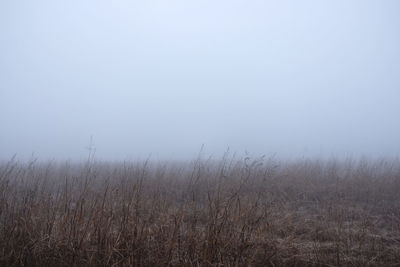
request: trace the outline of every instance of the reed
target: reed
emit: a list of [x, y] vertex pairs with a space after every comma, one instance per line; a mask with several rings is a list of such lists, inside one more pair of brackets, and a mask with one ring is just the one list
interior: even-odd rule
[[324, 160], [300, 160], [286, 163], [270, 159], [236, 159], [225, 157], [218, 161], [196, 159], [191, 162], [131, 162], [115, 163], [101, 162], [90, 159], [85, 164], [30, 162], [26, 163], [13, 160], [0, 164], [0, 266], [400, 266], [400, 163], [396, 160]]

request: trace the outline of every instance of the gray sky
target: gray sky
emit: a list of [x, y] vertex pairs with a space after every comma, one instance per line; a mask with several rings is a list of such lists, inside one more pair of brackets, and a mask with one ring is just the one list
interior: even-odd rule
[[34, 154], [40, 158], [79, 159], [88, 154], [85, 149], [92, 134], [98, 157], [104, 159], [126, 159], [151, 155], [157, 158], [193, 158], [204, 143], [206, 153], [219, 155], [229, 146], [232, 151], [282, 156], [345, 155], [389, 156], [400, 155], [400, 0], [273, 1], [249, 0], [50, 0], [1, 0], [0, 6], [0, 158], [5, 159], [16, 153], [22, 158]]

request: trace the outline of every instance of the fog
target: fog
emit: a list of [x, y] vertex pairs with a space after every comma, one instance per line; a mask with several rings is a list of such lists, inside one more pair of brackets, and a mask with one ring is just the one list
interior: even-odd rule
[[396, 0], [375, 1], [359, 0], [321, 1], [199, 0], [73, 0], [65, 1], [43, 0], [2, 0], [0, 4], [0, 159], [7, 159], [15, 154], [20, 158], [33, 156], [43, 159], [84, 159], [88, 153], [87, 147], [92, 135], [97, 159], [119, 160], [149, 157], [167, 159], [194, 158], [203, 144], [205, 153], [218, 156], [229, 148], [231, 152], [288, 157], [398, 156], [400, 150], [400, 2]]

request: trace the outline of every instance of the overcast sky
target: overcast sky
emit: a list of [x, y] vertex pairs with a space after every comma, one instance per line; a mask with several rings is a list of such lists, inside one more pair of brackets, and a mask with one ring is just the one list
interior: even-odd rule
[[219, 155], [229, 147], [231, 151], [294, 157], [322, 155], [344, 155], [395, 156], [400, 154], [400, 0], [273, 1], [249, 0], [113, 0], [0, 0], [0, 158], [6, 159], [15, 154], [22, 158], [33, 154], [42, 159], [80, 159], [87, 155], [87, 146], [92, 135], [98, 158], [119, 160], [139, 157], [174, 158], [194, 157], [204, 143], [206, 153]]

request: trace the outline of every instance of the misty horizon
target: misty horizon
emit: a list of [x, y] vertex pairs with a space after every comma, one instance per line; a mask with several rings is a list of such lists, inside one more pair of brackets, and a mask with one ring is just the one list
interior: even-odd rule
[[334, 1], [327, 2], [305, 1], [160, 1], [60, 1], [41, 0], [37, 1], [1, 1], [0, 6], [0, 160], [6, 160], [15, 155], [20, 158], [36, 157], [40, 159], [86, 159], [91, 136], [99, 160], [121, 160], [151, 157], [157, 159], [191, 159], [197, 156], [203, 144], [205, 155], [222, 156], [229, 147], [230, 153], [273, 156], [283, 158], [310, 157], [398, 157], [400, 153], [400, 34], [399, 1]]

